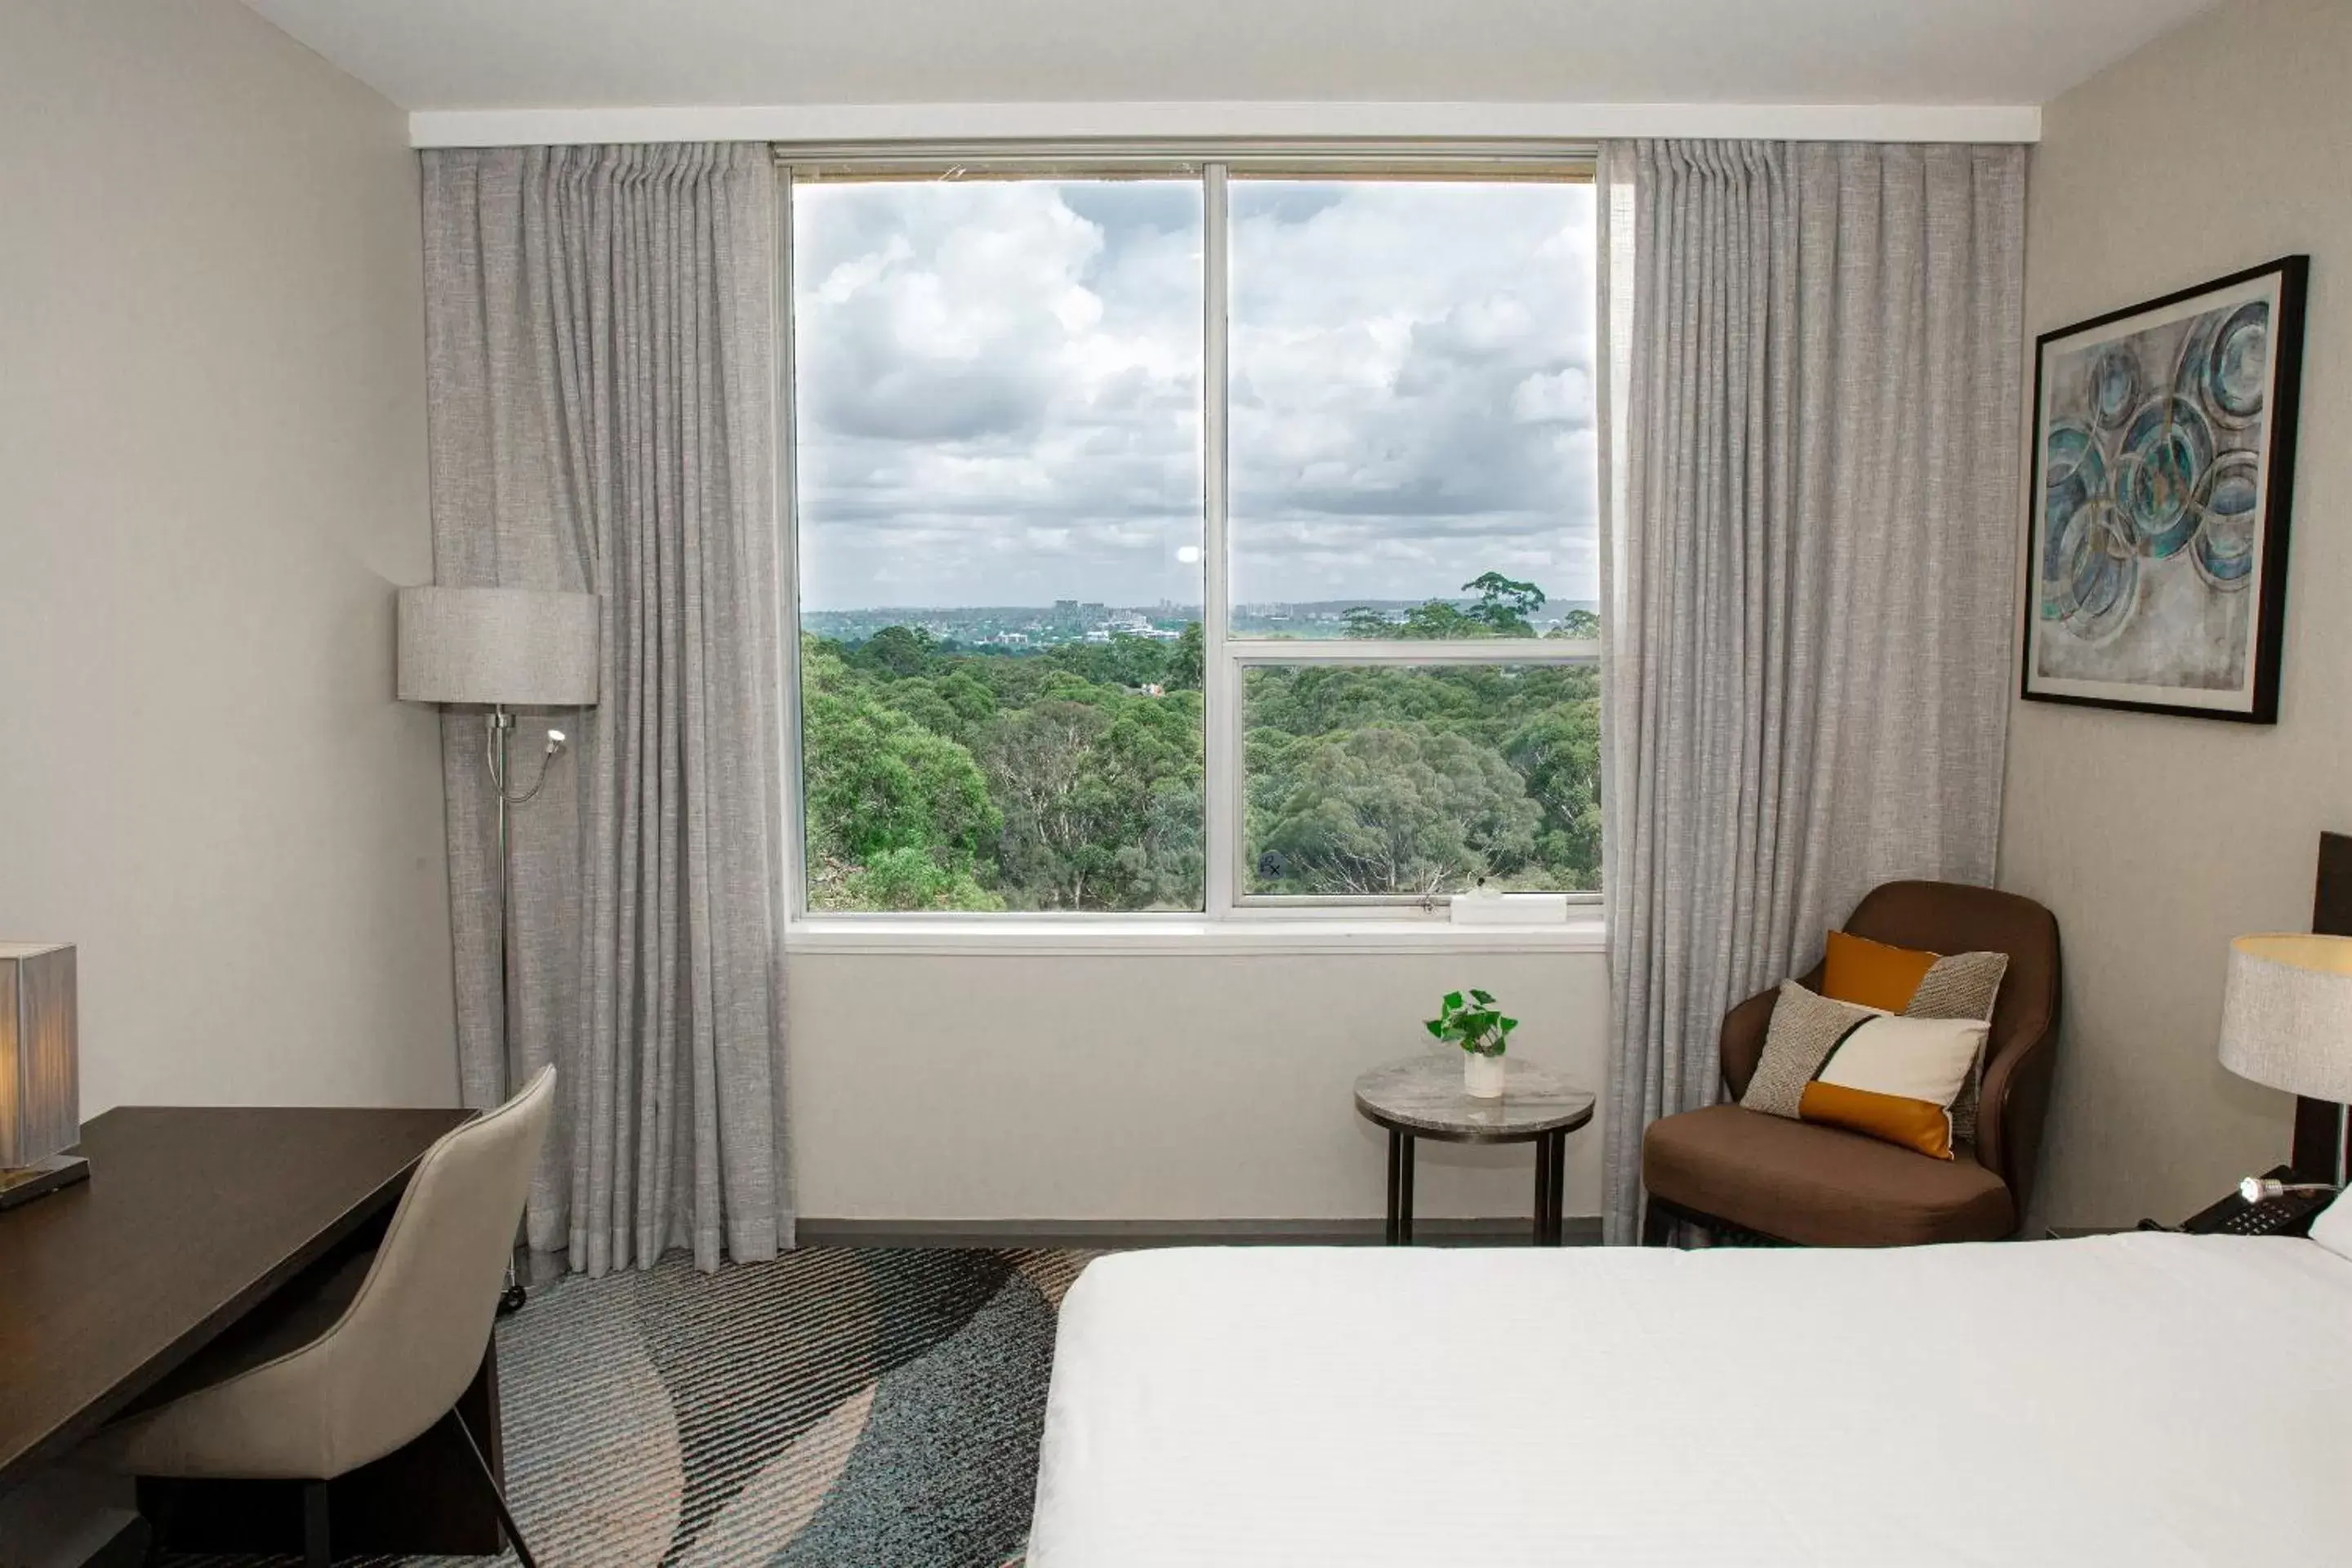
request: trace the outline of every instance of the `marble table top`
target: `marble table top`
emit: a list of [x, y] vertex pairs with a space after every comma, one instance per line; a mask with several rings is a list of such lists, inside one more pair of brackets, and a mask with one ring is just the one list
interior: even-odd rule
[[1474, 1099], [1465, 1093], [1461, 1050], [1430, 1051], [1365, 1072], [1355, 1082], [1355, 1103], [1360, 1112], [1380, 1125], [1422, 1136], [1463, 1142], [1515, 1142], [1581, 1127], [1592, 1118], [1596, 1097], [1560, 1076], [1514, 1056], [1506, 1055], [1505, 1093], [1497, 1099]]

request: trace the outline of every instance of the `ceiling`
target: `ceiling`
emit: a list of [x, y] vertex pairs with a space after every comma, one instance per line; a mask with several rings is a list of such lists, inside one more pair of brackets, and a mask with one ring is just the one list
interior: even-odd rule
[[407, 110], [945, 103], [1258, 101], [1532, 103], [2040, 104], [2211, 4], [2213, 0], [246, 0], [247, 5]]

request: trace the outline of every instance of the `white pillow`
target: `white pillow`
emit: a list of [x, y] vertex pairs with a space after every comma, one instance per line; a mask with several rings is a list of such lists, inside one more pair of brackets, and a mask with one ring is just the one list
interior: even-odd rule
[[2352, 1260], [2352, 1198], [2341, 1194], [2315, 1218], [2308, 1234], [2311, 1239], [2340, 1256]]

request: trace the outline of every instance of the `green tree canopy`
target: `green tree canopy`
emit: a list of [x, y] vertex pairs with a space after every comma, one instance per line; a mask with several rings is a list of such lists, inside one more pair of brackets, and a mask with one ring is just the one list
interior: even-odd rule
[[1517, 772], [1498, 755], [1463, 736], [1409, 722], [1341, 731], [1262, 759], [1288, 775], [1265, 789], [1263, 829], [1255, 836], [1262, 873], [1288, 892], [1368, 894], [1423, 893], [1519, 869], [1535, 855], [1541, 815]]
[[[1042, 908], [1076, 910], [1147, 907], [1175, 887], [1199, 888], [1202, 711], [1196, 694], [1156, 699], [1111, 692], [1085, 702], [1060, 694], [998, 717], [980, 752], [992, 795], [1004, 811], [1000, 857], [1005, 879]], [[1180, 831], [1173, 823], [1180, 805], [1194, 820]]]
[[[821, 910], [1200, 909], [1205, 888], [1202, 626], [1194, 621], [1175, 639], [1118, 636], [1027, 653], [996, 645], [962, 650], [918, 626], [886, 626], [854, 643], [803, 637], [802, 671], [810, 899]], [[1598, 672], [1590, 665], [1510, 663], [1412, 667], [1255, 665], [1244, 676], [1249, 891], [1307, 894], [1450, 892], [1483, 874], [1509, 888], [1594, 888], [1600, 872]], [[1395, 621], [1366, 606], [1349, 615], [1350, 631], [1377, 637], [1524, 636], [1544, 597], [1535, 586], [1489, 573], [1465, 584], [1466, 601], [1431, 600]], [[1575, 635], [1591, 612], [1572, 611], [1555, 634]]]
[[1600, 753], [1598, 702], [1591, 700], [1549, 710], [1521, 725], [1504, 745], [1503, 754], [1525, 779], [1528, 794], [1542, 811], [1540, 858], [1567, 871], [1576, 887], [1598, 886], [1601, 868]]
[[845, 889], [895, 853], [894, 886], [907, 887], [920, 879], [908, 855], [926, 860], [937, 874], [931, 884], [945, 885], [971, 878], [975, 862], [993, 849], [1003, 822], [971, 752], [857, 689], [824, 690], [823, 671], [804, 698], [804, 788], [811, 870], [831, 875]]
[[1465, 592], [1475, 595], [1475, 602], [1467, 613], [1470, 618], [1488, 627], [1495, 636], [1534, 637], [1529, 616], [1542, 608], [1548, 600], [1544, 591], [1532, 583], [1509, 579], [1498, 573], [1488, 572], [1462, 585]]
[[1166, 683], [1168, 689], [1200, 691], [1203, 689], [1204, 668], [1204, 640], [1202, 622], [1188, 622], [1182, 631], [1171, 662]]
[[857, 649], [857, 661], [891, 676], [907, 677], [923, 673], [932, 663], [936, 643], [927, 629], [893, 625], [881, 629]]
[[841, 879], [835, 900], [829, 907], [876, 911], [924, 910], [990, 911], [1003, 909], [1003, 900], [981, 887], [970, 874], [943, 868], [925, 850], [908, 847], [880, 851], [866, 865], [850, 870]]
[[1360, 639], [1399, 638], [1417, 640], [1441, 640], [1499, 637], [1535, 637], [1529, 616], [1547, 604], [1547, 595], [1535, 584], [1510, 579], [1490, 571], [1461, 586], [1474, 599], [1466, 609], [1454, 601], [1434, 598], [1407, 609], [1401, 623], [1368, 606], [1355, 606], [1343, 613], [1345, 636]]

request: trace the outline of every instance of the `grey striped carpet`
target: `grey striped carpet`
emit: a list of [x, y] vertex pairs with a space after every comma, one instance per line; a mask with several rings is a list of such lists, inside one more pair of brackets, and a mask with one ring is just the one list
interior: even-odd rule
[[[679, 1255], [653, 1270], [545, 1286], [498, 1331], [509, 1491], [520, 1522], [543, 1568], [698, 1568], [770, 1563], [782, 1568], [992, 1568], [1020, 1561], [1025, 1547], [1058, 1301], [1090, 1255], [1066, 1251], [811, 1248], [772, 1262], [699, 1275]], [[183, 1568], [222, 1559], [171, 1558]]]

